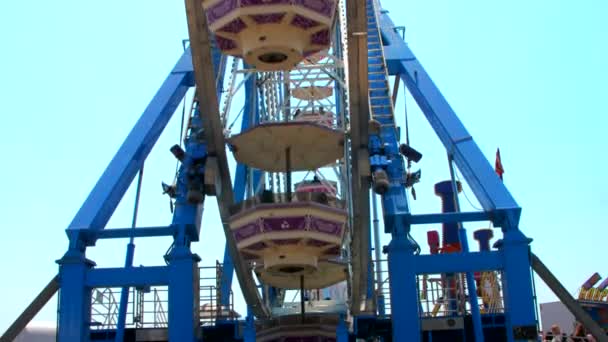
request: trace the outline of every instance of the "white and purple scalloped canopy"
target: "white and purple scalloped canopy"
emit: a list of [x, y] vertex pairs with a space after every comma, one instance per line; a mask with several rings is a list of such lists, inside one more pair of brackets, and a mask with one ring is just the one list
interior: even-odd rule
[[308, 289], [322, 288], [332, 285], [345, 279], [344, 264], [336, 261], [340, 259], [347, 218], [346, 210], [307, 201], [295, 202], [286, 203], [260, 204], [253, 208], [249, 208], [231, 217], [230, 228], [240, 254], [245, 260], [256, 263], [256, 273], [265, 283], [282, 288], [300, 288], [301, 275], [305, 278], [304, 287]]
[[267, 71], [278, 70], [288, 70], [294, 67], [306, 57], [328, 48], [331, 42], [331, 34], [335, 17], [337, 0], [203, 0], [203, 6], [205, 10], [209, 27], [215, 35], [218, 47], [226, 54], [244, 58], [248, 64], [258, 69]]

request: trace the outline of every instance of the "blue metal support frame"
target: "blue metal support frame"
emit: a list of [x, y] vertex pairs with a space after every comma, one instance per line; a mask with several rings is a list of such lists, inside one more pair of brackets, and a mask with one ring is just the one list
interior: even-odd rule
[[518, 221], [521, 208], [517, 204], [504, 185], [497, 176], [487, 160], [444, 97], [408, 46], [394, 29], [395, 26], [385, 11], [380, 16], [380, 26], [385, 43], [384, 51], [389, 72], [392, 75], [399, 75], [418, 104], [449, 153], [453, 155], [454, 161], [484, 209], [488, 211], [503, 209], [509, 211], [504, 219], [516, 225]]
[[485, 221], [492, 220], [494, 216], [492, 212], [485, 212], [481, 211], [479, 212], [470, 212], [448, 213], [419, 214], [415, 215], [409, 215], [406, 219], [407, 223], [411, 225], [429, 224], [444, 223], [467, 222]]
[[106, 229], [99, 231], [90, 231], [82, 234], [88, 236], [88, 239], [105, 239], [128, 238], [132, 237], [136, 238], [143, 237], [149, 237], [172, 236], [176, 234], [178, 230], [177, 225], [169, 225], [171, 226], [157, 227], [140, 227], [135, 230], [130, 228], [118, 228]]
[[[176, 187], [176, 194], [175, 209], [172, 223], [178, 226], [178, 233], [174, 236], [173, 249], [164, 257], [168, 263], [169, 284], [168, 288], [169, 312], [169, 341], [196, 341], [199, 324], [200, 302], [199, 297], [200, 289], [199, 284], [200, 278], [198, 268], [199, 256], [191, 252], [190, 245], [192, 241], [198, 241], [203, 208], [205, 163], [207, 156], [207, 136], [200, 133], [204, 131], [204, 116], [200, 113], [205, 111], [204, 99], [199, 97], [195, 103], [194, 112], [190, 118], [188, 135], [185, 144], [185, 156], [179, 171]], [[220, 51], [215, 47], [211, 50], [213, 77], [222, 86], [225, 66]], [[200, 199], [197, 203], [192, 200], [191, 193], [200, 193]], [[219, 86], [215, 95], [219, 99], [223, 88]], [[195, 226], [195, 230], [187, 230], [190, 226]]]
[[[162, 85], [118, 151], [68, 227], [68, 232], [89, 229], [96, 230], [103, 229], [154, 145], [175, 111], [188, 89], [194, 85], [193, 76], [192, 59], [189, 48], [184, 53]], [[86, 243], [94, 244], [93, 240]]]
[[[526, 340], [526, 334], [535, 330], [536, 325], [530, 264], [529, 245], [530, 241], [518, 228], [521, 209], [498, 177], [485, 157], [455, 113], [408, 46], [398, 34], [386, 11], [382, 11], [379, 19], [384, 45], [384, 52], [389, 73], [403, 79], [407, 87], [449, 153], [486, 213], [491, 213], [496, 226], [502, 227], [504, 237], [501, 249], [502, 261], [494, 260], [493, 265], [486, 265], [493, 268], [501, 265], [504, 271], [503, 280], [505, 307], [507, 314], [507, 334], [509, 340]], [[440, 272], [445, 272], [449, 265], [461, 265], [467, 261], [479, 262], [478, 266], [483, 266], [481, 260], [457, 260], [461, 258], [469, 259], [472, 253], [458, 255], [450, 255], [447, 260], [435, 269]], [[431, 268], [433, 258], [426, 256], [416, 257], [416, 267], [421, 267], [420, 261], [427, 264], [425, 268]], [[393, 308], [410, 302], [394, 300]], [[406, 263], [400, 265], [402, 269], [410, 264]], [[411, 219], [404, 219], [404, 226]], [[389, 251], [389, 268], [391, 263], [391, 256]], [[391, 271], [391, 278], [397, 275]], [[407, 245], [400, 236], [402, 244]]]
[[103, 229], [149, 153], [187, 91], [193, 84], [193, 72], [190, 51], [186, 50], [160, 88], [91, 192], [67, 229], [69, 240], [69, 248], [65, 255], [58, 261], [61, 291], [59, 303], [58, 341], [88, 341], [89, 337], [90, 305], [91, 287], [88, 283], [89, 273], [95, 277], [92, 269], [95, 264], [85, 258], [86, 246], [95, 245], [96, 235], [90, 233]]
[[404, 183], [405, 177], [405, 167], [403, 158], [399, 151], [399, 143], [400, 135], [394, 119], [392, 98], [389, 92], [389, 82], [386, 62], [383, 52], [383, 38], [379, 30], [377, 2], [371, 0], [367, 0], [367, 38], [368, 56], [369, 100], [371, 117], [379, 126], [377, 133], [370, 130], [368, 147], [372, 174], [383, 170], [388, 178], [388, 187], [382, 195], [382, 203], [385, 231], [391, 233], [392, 239], [388, 247], [388, 264], [391, 301], [392, 336], [394, 341], [421, 341], [421, 329], [416, 272], [417, 261], [415, 254], [419, 251], [419, 247], [410, 235], [411, 226], [406, 219], [411, 216]]
[[419, 255], [415, 257], [415, 265], [413, 268], [416, 274], [454, 273], [482, 271], [498, 270], [503, 269], [505, 264], [504, 255], [501, 251], [493, 251], [491, 252], [481, 252], [459, 253], [446, 254], [424, 255]]
[[[199, 100], [189, 124], [189, 131], [176, 186], [176, 206], [171, 227], [156, 227], [137, 229], [119, 229], [104, 231], [105, 226], [135, 175], [142, 167], [144, 161], [183, 97], [193, 84], [192, 58], [189, 49], [184, 52], [180, 60], [129, 135], [66, 231], [70, 240], [68, 251], [59, 262], [62, 294], [59, 307], [59, 341], [87, 341], [89, 337], [90, 303], [91, 289], [95, 287], [168, 285], [169, 307], [169, 338], [173, 341], [195, 341], [199, 323], [198, 256], [190, 251], [191, 241], [198, 241], [204, 200], [203, 182], [205, 162], [207, 156], [206, 143], [201, 134], [203, 128], [199, 112]], [[156, 236], [172, 235], [174, 240], [171, 250], [165, 257], [168, 267], [158, 267], [102, 269], [92, 269], [95, 264], [85, 258], [86, 247], [94, 244], [98, 238], [115, 238], [128, 237], [132, 240], [136, 236]], [[212, 52], [215, 75], [218, 82], [223, 83], [222, 57], [218, 49]], [[128, 250], [127, 260], [132, 258], [132, 250]], [[221, 86], [216, 96], [221, 94]], [[198, 192], [198, 196], [191, 196]]]
[[[367, 0], [367, 74], [370, 115], [378, 129], [368, 133], [367, 122], [354, 121], [366, 138], [353, 151], [368, 150], [370, 171], [384, 171], [389, 183], [381, 197], [385, 230], [393, 237], [387, 249], [391, 299], [393, 341], [421, 341], [421, 330], [417, 275], [466, 272], [470, 290], [475, 288], [472, 272], [502, 270], [508, 341], [524, 341], [536, 327], [533, 286], [530, 268], [530, 240], [518, 228], [521, 209], [496, 174], [473, 139], [394, 26], [387, 13], [378, 9], [376, 0]], [[189, 194], [196, 177], [203, 177], [208, 150], [224, 153], [223, 143], [203, 140], [203, 128], [210, 123], [203, 99], [199, 99], [190, 123], [190, 135], [186, 138], [185, 151], [176, 186], [176, 208], [171, 226], [104, 230], [105, 226], [187, 91], [195, 83], [191, 51], [187, 49], [148, 106], [68, 227], [69, 249], [58, 262], [60, 287], [58, 341], [86, 341], [90, 340], [91, 289], [98, 287], [126, 287], [168, 286], [170, 341], [196, 342], [199, 325], [199, 257], [191, 251], [191, 243], [199, 240], [204, 196], [194, 202]], [[392, 98], [389, 93], [389, 75], [396, 75], [402, 79], [482, 206], [484, 212], [411, 215], [407, 198], [404, 161], [399, 152], [400, 132], [394, 121]], [[464, 227], [459, 230], [463, 253], [419, 255], [419, 245], [410, 237], [411, 225], [433, 223], [457, 223], [490, 220], [503, 231], [504, 237], [498, 251], [469, 252]], [[126, 267], [96, 269], [94, 262], [86, 259], [86, 249], [100, 239], [146, 237], [173, 236], [173, 246], [165, 256], [168, 266], [130, 267], [134, 245], [129, 244]], [[255, 76], [245, 82], [245, 103], [241, 131], [259, 122], [261, 104], [257, 96]], [[244, 200], [248, 183], [256, 188], [262, 174], [238, 163], [233, 188], [235, 202]], [[227, 243], [220, 283], [220, 306], [229, 307], [234, 266]], [[374, 296], [373, 273], [370, 264], [359, 266], [359, 277], [367, 271], [367, 276], [357, 280], [357, 292], [364, 281], [367, 285], [367, 301]], [[249, 307], [243, 334], [245, 341], [256, 341], [253, 307]], [[211, 53], [216, 79], [223, 83], [224, 70], [220, 51], [213, 46]], [[483, 340], [475, 293], [471, 301], [476, 327], [476, 340]], [[338, 342], [348, 341], [348, 329], [342, 316], [336, 332]], [[360, 243], [354, 254], [371, 257], [371, 244]], [[337, 115], [342, 107], [345, 94], [336, 92]], [[356, 236], [371, 241], [371, 229]], [[223, 179], [223, 189], [229, 191], [228, 180]], [[269, 291], [271, 303], [277, 291]], [[336, 55], [342, 55], [341, 47], [336, 47]], [[202, 84], [209, 85], [212, 81], [207, 77]], [[125, 303], [121, 303], [121, 316], [125, 311]], [[228, 204], [224, 201], [221, 210], [227, 210]], [[223, 137], [216, 128], [215, 137]], [[359, 194], [366, 194], [367, 184]], [[360, 71], [366, 65], [358, 62]], [[355, 210], [355, 216], [366, 213]], [[220, 86], [216, 97], [222, 95]], [[124, 326], [118, 329], [121, 336]], [[234, 259], [238, 267], [240, 259]]]
[[115, 268], [111, 268], [93, 269], [88, 272], [86, 276], [86, 286], [91, 288], [102, 287], [115, 287], [124, 286], [133, 287], [156, 286], [167, 285], [169, 277], [169, 268], [166, 266], [151, 266], [149, 267]]

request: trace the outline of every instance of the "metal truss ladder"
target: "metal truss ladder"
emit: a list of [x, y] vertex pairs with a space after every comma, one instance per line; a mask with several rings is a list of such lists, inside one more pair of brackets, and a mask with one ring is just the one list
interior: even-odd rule
[[374, 0], [366, 0], [367, 23], [368, 27], [367, 35], [368, 39], [368, 68], [370, 113], [372, 118], [380, 123], [383, 130], [391, 127], [396, 130], [396, 125], [394, 119], [394, 111], [393, 104], [389, 89], [389, 78], [385, 61], [380, 31], [378, 25], [376, 4]]

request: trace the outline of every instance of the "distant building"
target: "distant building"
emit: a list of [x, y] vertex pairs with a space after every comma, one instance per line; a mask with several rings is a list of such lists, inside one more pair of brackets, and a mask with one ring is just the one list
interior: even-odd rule
[[31, 322], [21, 333], [13, 342], [56, 342], [56, 324], [51, 322], [48, 323], [44, 322]]
[[541, 327], [543, 332], [550, 332], [552, 324], [557, 324], [561, 329], [562, 333], [565, 333], [569, 335], [574, 331], [576, 320], [563, 303], [558, 301], [540, 304]]

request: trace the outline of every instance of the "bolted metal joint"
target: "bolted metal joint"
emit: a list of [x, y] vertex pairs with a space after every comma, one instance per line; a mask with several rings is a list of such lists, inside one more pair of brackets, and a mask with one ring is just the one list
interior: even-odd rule
[[381, 169], [378, 169], [373, 172], [372, 176], [373, 188], [375, 192], [381, 195], [385, 194], [388, 190], [390, 184], [388, 176], [385, 170]]

